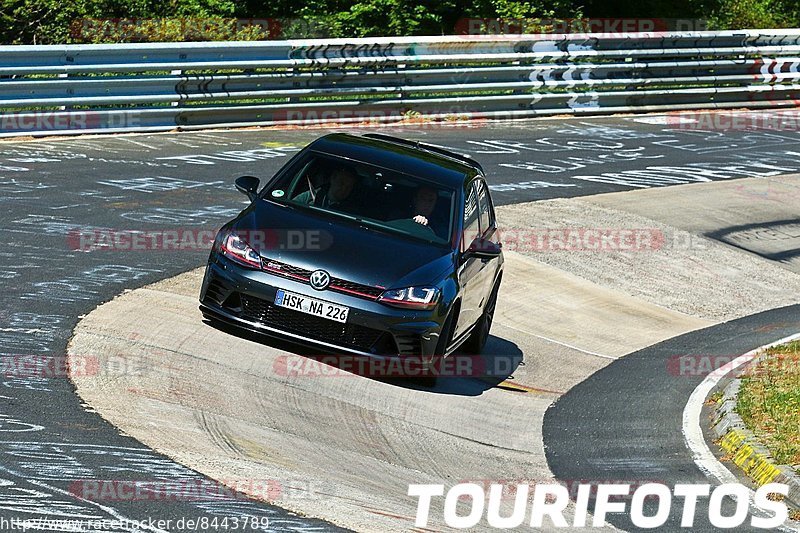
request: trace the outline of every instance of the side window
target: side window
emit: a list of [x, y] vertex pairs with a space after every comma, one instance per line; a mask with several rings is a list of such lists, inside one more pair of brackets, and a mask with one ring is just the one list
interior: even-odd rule
[[479, 218], [480, 222], [480, 234], [485, 235], [488, 230], [494, 225], [494, 216], [489, 197], [487, 187], [484, 181], [479, 179], [475, 181], [475, 183], [478, 193]]
[[462, 241], [462, 251], [465, 250], [480, 233], [479, 222], [479, 217], [478, 198], [474, 184], [471, 184], [466, 196], [464, 214], [464, 233]]

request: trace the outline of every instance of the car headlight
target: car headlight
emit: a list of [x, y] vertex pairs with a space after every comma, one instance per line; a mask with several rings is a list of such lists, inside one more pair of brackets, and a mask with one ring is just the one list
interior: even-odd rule
[[231, 232], [223, 237], [220, 249], [223, 255], [240, 264], [246, 266], [259, 269], [262, 267], [261, 256], [253, 249], [249, 245], [246, 241], [234, 232]]
[[400, 289], [393, 289], [385, 291], [377, 300], [383, 303], [399, 307], [421, 309], [431, 309], [435, 307], [439, 300], [440, 292], [438, 288], [434, 287], [408, 287]]

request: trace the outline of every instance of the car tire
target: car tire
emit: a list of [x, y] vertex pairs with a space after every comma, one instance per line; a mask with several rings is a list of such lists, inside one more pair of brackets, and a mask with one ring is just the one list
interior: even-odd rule
[[424, 387], [429, 388], [433, 388], [437, 385], [438, 379], [438, 375], [433, 367], [434, 363], [424, 365], [419, 375], [416, 379], [416, 383]]
[[493, 289], [485, 306], [482, 314], [469, 338], [464, 342], [463, 347], [466, 352], [471, 354], [478, 355], [481, 353], [489, 337], [496, 305], [498, 290], [499, 292], [500, 281], [498, 280]]
[[419, 375], [416, 380], [418, 384], [428, 388], [432, 388], [436, 386], [438, 379], [438, 370], [437, 365], [445, 355], [447, 347], [451, 340], [457, 309], [453, 308], [444, 323], [440, 335], [434, 354], [430, 361], [425, 362]]

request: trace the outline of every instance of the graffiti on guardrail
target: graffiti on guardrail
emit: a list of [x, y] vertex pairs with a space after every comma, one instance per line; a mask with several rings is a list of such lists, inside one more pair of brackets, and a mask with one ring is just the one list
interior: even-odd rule
[[332, 45], [326, 44], [293, 47], [289, 54], [289, 59], [300, 60], [310, 60], [315, 66], [324, 67], [332, 64], [338, 67], [345, 67], [352, 63], [362, 65], [369, 62], [363, 60], [380, 60], [384, 62], [402, 54], [405, 50], [395, 51], [395, 43], [378, 43], [368, 44], [348, 43]]
[[[368, 38], [334, 42], [281, 40], [246, 43], [201, 43], [186, 50], [169, 43], [148, 48], [146, 55], [133, 43], [80, 49], [43, 48], [43, 58], [21, 58], [11, 47], [0, 52], [9, 55], [10, 66], [4, 69], [12, 78], [0, 106], [10, 109], [31, 109], [0, 116], [0, 136], [46, 133], [242, 125], [320, 122], [319, 118], [285, 116], [288, 105], [273, 98], [290, 98], [291, 111], [319, 112], [322, 101], [339, 113], [364, 107], [395, 108], [399, 119], [406, 110], [427, 117], [456, 104], [465, 117], [490, 119], [562, 113], [591, 114], [610, 111], [627, 112], [658, 107], [666, 110], [717, 107], [795, 107], [800, 96], [795, 83], [800, 77], [800, 64], [792, 49], [800, 40], [791, 30], [744, 30], [740, 32], [698, 32], [700, 21], [687, 21], [692, 31], [636, 32], [659, 29], [661, 22], [647, 19], [539, 19], [508, 22], [474, 19], [463, 35], [424, 38]], [[543, 21], [547, 31], [603, 30], [599, 33], [526, 34], [516, 32], [538, 30]], [[120, 81], [118, 73], [141, 80], [148, 90], [141, 93]], [[90, 111], [33, 111], [85, 104]], [[210, 73], [210, 79], [225, 76], [224, 89], [201, 78]], [[27, 89], [27, 81], [46, 87], [33, 94]], [[110, 75], [93, 80], [83, 78], [84, 72]], [[174, 77], [185, 71], [203, 70], [205, 74], [184, 74], [177, 83]], [[171, 79], [153, 72], [173, 72]], [[269, 99], [254, 106], [253, 99]]]

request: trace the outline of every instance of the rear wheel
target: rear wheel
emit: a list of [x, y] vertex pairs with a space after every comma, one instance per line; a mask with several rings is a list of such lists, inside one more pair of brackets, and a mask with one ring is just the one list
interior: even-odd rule
[[479, 320], [470, 336], [464, 344], [464, 350], [472, 354], [480, 354], [482, 351], [489, 337], [496, 305], [497, 295], [501, 281], [497, 281], [484, 308], [484, 310]]

